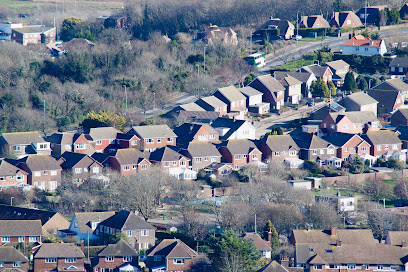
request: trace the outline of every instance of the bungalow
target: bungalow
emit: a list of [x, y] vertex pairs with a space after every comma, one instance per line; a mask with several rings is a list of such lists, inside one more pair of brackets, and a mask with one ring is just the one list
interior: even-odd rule
[[382, 130], [378, 131], [370, 131], [361, 136], [371, 145], [370, 151], [370, 155], [374, 156], [374, 157], [378, 158], [386, 153], [390, 151], [396, 151], [400, 152], [402, 147], [402, 142], [395, 133], [389, 130]]
[[201, 98], [195, 102], [198, 105], [207, 111], [212, 111], [219, 112], [221, 116], [226, 115], [228, 111], [228, 105], [216, 97], [214, 96], [207, 96], [209, 97], [205, 97]]
[[187, 122], [192, 122], [207, 123], [211, 124], [212, 122], [221, 116], [219, 112], [211, 111], [181, 111], [177, 114], [173, 114], [171, 115], [176, 123], [180, 125]]
[[19, 186], [27, 186], [28, 182], [28, 173], [8, 162], [4, 159], [0, 161], [0, 190], [10, 187]]
[[262, 158], [262, 153], [253, 142], [249, 140], [242, 139], [240, 140], [231, 140], [224, 142], [220, 145], [218, 149], [222, 157], [222, 161], [231, 164], [234, 170], [238, 171], [243, 166], [249, 163], [256, 161], [260, 161]]
[[175, 128], [174, 132], [177, 136], [177, 145], [182, 146], [186, 146], [192, 142], [196, 142], [219, 143], [219, 132], [212, 127], [208, 124], [192, 123], [185, 123]]
[[229, 87], [220, 88], [212, 94], [212, 95], [216, 97], [222, 101], [227, 104], [227, 108], [228, 112], [239, 111], [245, 110], [246, 108], [246, 98], [238, 89], [233, 86], [227, 86]]
[[367, 94], [363, 92], [358, 92], [347, 96], [339, 103], [346, 108], [346, 111], [368, 111], [373, 112], [376, 116], [377, 114], [377, 107], [378, 101], [373, 98]]
[[263, 155], [263, 160], [279, 161], [283, 161], [286, 159], [298, 158], [300, 149], [290, 135], [270, 135], [260, 140], [259, 147]]
[[335, 102], [330, 102], [332, 103], [326, 104], [314, 110], [310, 113], [310, 119], [313, 120], [323, 120], [328, 114], [332, 112], [337, 113], [342, 113], [346, 112], [346, 108]]
[[337, 113], [331, 112], [324, 118], [319, 127], [323, 131], [329, 133], [329, 134], [338, 132], [343, 133], [357, 134], [369, 131], [379, 130], [381, 126], [380, 122], [374, 113], [370, 111], [349, 111], [351, 112]]
[[389, 72], [392, 79], [395, 78], [399, 78], [402, 80], [406, 80], [406, 75], [408, 72], [408, 57], [395, 57], [397, 58], [393, 58], [389, 66]]
[[112, 127], [99, 127], [97, 128], [90, 128], [85, 134], [85, 136], [95, 148], [95, 152], [103, 153], [107, 153], [111, 152], [115, 150], [115, 142], [118, 133], [122, 133], [120, 131]]
[[270, 108], [270, 104], [262, 102], [262, 99], [263, 93], [258, 91], [253, 88], [249, 86], [245, 87], [238, 90], [247, 98], [246, 101], [247, 101], [246, 105], [248, 109], [248, 111], [253, 113], [260, 114], [265, 114], [269, 112]]
[[191, 166], [193, 170], [197, 171], [206, 167], [212, 163], [221, 163], [221, 155], [214, 144], [206, 142], [201, 143], [199, 142], [192, 142], [185, 148], [179, 152], [187, 157], [191, 160]]
[[322, 15], [313, 15], [309, 16], [301, 16], [301, 18], [299, 24], [299, 28], [330, 28], [330, 26], [328, 22], [324, 18]]
[[340, 133], [334, 133], [322, 138], [337, 148], [336, 156], [344, 161], [348, 161], [351, 155], [357, 155], [361, 156], [365, 154], [370, 154], [371, 144], [367, 142], [364, 138], [356, 134]]
[[342, 11], [340, 12], [333, 12], [330, 20], [330, 24], [332, 27], [339, 28], [349, 27], [354, 28], [362, 27], [363, 25], [361, 21], [357, 15], [352, 11]]
[[343, 54], [349, 55], [353, 54], [360, 55], [367, 55], [371, 56], [378, 55], [384, 55], [387, 51], [387, 49], [384, 40], [372, 40], [371, 38], [362, 36], [363, 35], [358, 35], [341, 45], [341, 49]]
[[325, 64], [330, 68], [333, 74], [332, 78], [332, 82], [338, 87], [339, 87], [343, 86], [345, 77], [347, 73], [348, 73], [350, 69], [350, 65], [344, 61], [342, 60], [338, 60], [334, 61], [328, 62]]
[[194, 102], [190, 102], [192, 103], [184, 104], [179, 105], [172, 110], [173, 112], [188, 111], [205, 111], [205, 109], [204, 109], [198, 105]]
[[272, 252], [271, 243], [262, 239], [260, 235], [257, 233], [245, 233], [245, 236], [244, 234], [243, 239], [250, 241], [261, 254], [263, 259], [269, 260], [272, 258], [271, 253]]
[[377, 108], [378, 115], [384, 114], [387, 113], [392, 113], [403, 105], [404, 101], [402, 97], [400, 92], [396, 90], [385, 90], [375, 89], [371, 89], [367, 91], [368, 96], [369, 95], [373, 98], [378, 101]]
[[269, 41], [277, 38], [277, 36], [281, 36], [283, 39], [287, 40], [292, 38], [292, 37], [295, 33], [295, 29], [294, 25], [290, 22], [286, 20], [281, 20], [278, 18], [269, 17], [271, 18], [269, 19], [254, 32], [254, 38], [258, 37], [261, 38], [265, 38]]
[[176, 141], [177, 135], [166, 125], [151, 125], [147, 126], [134, 126], [127, 131], [126, 134], [131, 135], [136, 135], [140, 140], [140, 148], [143, 150], [152, 152], [158, 148], [169, 146], [176, 146]]
[[277, 80], [270, 75], [263, 75], [257, 77], [251, 82], [247, 85], [263, 93], [263, 101], [271, 104], [271, 108], [278, 110], [284, 105], [285, 92], [286, 88]]
[[234, 139], [249, 139], [253, 140], [257, 137], [255, 134], [256, 130], [249, 121], [241, 120], [235, 120], [227, 118], [217, 118], [211, 125], [219, 134], [219, 139], [224, 141]]
[[50, 143], [43, 138], [39, 132], [35, 131], [31, 132], [23, 132], [5, 133], [1, 134], [0, 139], [0, 149], [2, 153], [11, 154], [15, 155], [19, 158], [23, 157], [29, 154], [39, 154], [50, 155], [51, 153]]

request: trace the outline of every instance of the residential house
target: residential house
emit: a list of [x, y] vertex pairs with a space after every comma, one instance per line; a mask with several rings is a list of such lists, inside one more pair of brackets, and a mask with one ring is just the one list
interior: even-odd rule
[[175, 114], [174, 113], [171, 115], [176, 123], [180, 125], [187, 122], [188, 123], [194, 122], [205, 123], [211, 124], [213, 121], [220, 117], [220, 113], [219, 112], [211, 111], [180, 111], [179, 113]]
[[404, 126], [408, 126], [408, 108], [400, 108], [392, 114], [390, 118], [391, 123], [391, 127], [392, 126], [396, 127], [401, 125]]
[[70, 152], [65, 152], [58, 161], [61, 167], [66, 174], [72, 175], [72, 179], [78, 186], [82, 184], [87, 179], [92, 176], [101, 174], [103, 169], [103, 165], [93, 158], [85, 154], [76, 153]]
[[24, 243], [30, 243], [32, 244], [37, 242], [42, 243], [42, 226], [40, 220], [0, 220], [0, 245], [16, 245], [21, 242]]
[[131, 22], [131, 21], [130, 17], [128, 17], [120, 13], [116, 13], [111, 15], [104, 20], [103, 23], [106, 28], [112, 27], [119, 28], [127, 28], [130, 26]]
[[190, 142], [212, 143], [219, 143], [219, 133], [213, 127], [208, 124], [192, 123], [185, 123], [175, 128], [174, 132], [177, 136], [177, 145], [182, 146], [187, 146]]
[[365, 154], [370, 154], [371, 144], [367, 142], [364, 138], [356, 134], [340, 133], [335, 133], [328, 136], [323, 138], [323, 139], [332, 144], [337, 148], [336, 157], [342, 159], [340, 160], [349, 161], [351, 156], [356, 155], [362, 156]]
[[140, 138], [135, 135], [122, 133], [118, 133], [116, 137], [116, 145], [118, 149], [136, 148], [139, 149], [140, 147]]
[[404, 102], [404, 100], [402, 97], [400, 92], [396, 90], [387, 90], [371, 89], [367, 91], [368, 96], [369, 95], [373, 98], [378, 101], [377, 108], [377, 114], [380, 115], [393, 112], [402, 106]]
[[370, 131], [361, 136], [371, 145], [370, 151], [370, 155], [374, 156], [374, 157], [378, 158], [388, 152], [401, 152], [402, 144], [401, 140], [399, 140], [398, 136], [393, 132], [389, 130], [382, 130], [378, 131]]
[[297, 72], [305, 72], [314, 74], [315, 78], [318, 79], [320, 78], [321, 79], [326, 83], [332, 81], [333, 73], [331, 69], [327, 66], [321, 66], [316, 64], [312, 64], [314, 65], [304, 66], [297, 70]]
[[314, 110], [310, 113], [310, 119], [313, 120], [323, 120], [328, 114], [332, 112], [337, 113], [342, 113], [346, 112], [346, 108], [342, 106], [338, 103], [334, 102], [330, 102], [330, 103], [324, 105]]
[[173, 111], [177, 112], [184, 111], [206, 111], [194, 102], [190, 102], [192, 103], [183, 104], [179, 105], [172, 110]]
[[387, 49], [384, 40], [372, 40], [371, 38], [362, 36], [363, 35], [358, 35], [353, 37], [348, 41], [341, 45], [342, 54], [351, 55], [351, 54], [362, 55], [367, 55], [371, 56], [378, 55], [384, 55], [387, 51]]
[[286, 88], [277, 80], [270, 75], [263, 75], [257, 77], [251, 82], [247, 85], [263, 93], [263, 102], [270, 103], [271, 109], [279, 110], [284, 104], [285, 92]]
[[329, 19], [331, 27], [340, 28], [348, 27], [355, 28], [362, 27], [363, 25], [361, 21], [357, 15], [352, 11], [342, 11], [340, 12], [333, 12], [330, 21]]
[[306, 72], [285, 72], [275, 71], [272, 75], [276, 78], [280, 78], [288, 76], [291, 76], [302, 82], [301, 88], [302, 96], [303, 97], [307, 98], [311, 98], [312, 96], [310, 90], [310, 89], [312, 82], [317, 80], [316, 76], [312, 73]]
[[112, 127], [98, 127], [96, 128], [91, 128], [87, 131], [84, 133], [87, 138], [92, 143], [94, 147], [96, 152], [101, 153], [106, 153], [110, 152], [115, 149], [115, 142], [118, 133], [122, 133], [120, 131]]
[[146, 249], [155, 244], [155, 232], [156, 228], [139, 216], [132, 212], [123, 210], [100, 222], [98, 226], [99, 230], [98, 235], [105, 238], [113, 234], [120, 232], [124, 233], [128, 237], [128, 241], [130, 245], [138, 251]]
[[355, 212], [357, 209], [357, 202], [355, 197], [353, 196], [343, 196], [338, 192], [337, 194], [333, 195], [319, 195], [315, 197], [316, 202], [326, 202], [333, 204], [337, 212], [340, 214]]
[[269, 41], [273, 39], [277, 39], [277, 36], [281, 36], [283, 39], [287, 40], [292, 38], [292, 37], [295, 33], [295, 29], [294, 25], [290, 22], [286, 20], [281, 20], [277, 18], [270, 17], [267, 21], [256, 30], [253, 35], [260, 38], [265, 38]]
[[16, 166], [28, 173], [28, 184], [33, 186], [42, 190], [51, 191], [55, 191], [61, 182], [61, 175], [62, 169], [60, 165], [55, 158], [49, 155], [29, 155], [19, 160]]
[[220, 88], [212, 94], [212, 95], [216, 97], [222, 101], [227, 104], [227, 111], [230, 112], [238, 111], [242, 111], [246, 110], [246, 98], [238, 89], [233, 86], [227, 86], [229, 87]]
[[408, 72], [408, 57], [394, 57], [389, 65], [389, 72], [392, 79], [395, 78], [399, 78], [404, 81], [406, 80], [406, 76]]
[[211, 125], [219, 134], [219, 139], [225, 141], [233, 139], [249, 139], [253, 140], [256, 138], [255, 134], [256, 130], [249, 121], [241, 120], [235, 120], [227, 118], [217, 118]]
[[294, 77], [290, 75], [285, 74], [287, 75], [281, 76], [284, 74], [280, 73], [278, 75], [277, 73], [275, 78], [285, 87], [285, 102], [292, 104], [298, 104], [300, 100], [302, 97], [302, 82]]
[[45, 44], [54, 43], [56, 40], [56, 27], [37, 26], [26, 26], [19, 28], [12, 28], [11, 35], [11, 41], [13, 41], [21, 44], [24, 46], [35, 44]]
[[227, 176], [231, 174], [233, 170], [233, 167], [230, 165], [232, 164], [224, 163], [212, 163], [203, 169], [205, 170], [205, 171], [207, 175], [214, 179], [219, 179], [223, 177]]
[[85, 271], [84, 262], [85, 256], [81, 249], [74, 244], [64, 243], [43, 243], [39, 249], [34, 253], [33, 260], [33, 272], [63, 271], [68, 271], [81, 272]]
[[263, 160], [280, 161], [287, 159], [298, 158], [300, 149], [290, 135], [269, 135], [269, 136], [262, 138], [258, 146], [262, 153]]
[[261, 269], [257, 270], [257, 272], [302, 272], [304, 271], [303, 268], [293, 267], [289, 267], [288, 263], [284, 265], [285, 262], [289, 262], [287, 261], [281, 260], [282, 265], [281, 263], [280, 265], [277, 261], [273, 260], [273, 261], [262, 267]]
[[198, 254], [192, 249], [182, 241], [178, 239], [164, 239], [158, 244], [153, 248], [147, 252], [147, 266], [152, 272], [165, 271], [171, 272], [184, 271], [190, 271], [192, 267], [196, 264]]
[[225, 142], [221, 143], [218, 149], [222, 156], [222, 162], [230, 163], [234, 170], [238, 170], [242, 168], [242, 166], [255, 161], [261, 161], [262, 157], [262, 153], [257, 147], [254, 142], [249, 140], [243, 139], [237, 140], [229, 140]]
[[21, 28], [23, 27], [22, 23], [5, 22], [1, 22], [0, 25], [0, 40], [6, 40], [10, 41], [11, 39], [11, 37], [12, 29], [17, 28]]
[[207, 97], [203, 97], [196, 101], [195, 103], [207, 111], [212, 111], [219, 112], [219, 113], [221, 116], [226, 115], [228, 111], [228, 105], [216, 97], [214, 96], [209, 96]]
[[403, 79], [399, 78], [394, 78], [392, 79], [388, 79], [375, 86], [370, 89], [375, 90], [396, 90], [400, 92], [403, 99], [404, 98], [408, 96], [408, 84], [401, 80]]
[[335, 156], [336, 147], [334, 145], [315, 135], [310, 133], [303, 133], [296, 137], [293, 136], [294, 141], [300, 149], [299, 154], [299, 158], [303, 160], [308, 160], [325, 162], [327, 158]]
[[319, 128], [330, 134], [335, 132], [355, 134], [362, 133], [368, 131], [372, 131], [379, 130], [381, 126], [380, 122], [374, 113], [370, 111], [349, 111], [351, 112], [338, 113], [330, 112], [323, 120], [319, 126]]
[[96, 151], [94, 147], [90, 142], [90, 140], [83, 134], [71, 133], [67, 132], [61, 133], [58, 132], [46, 137], [46, 141], [50, 142], [50, 145], [52, 150], [51, 155], [56, 157], [60, 157], [64, 152], [73, 152], [91, 155]]
[[191, 160], [177, 151], [175, 151], [179, 149], [168, 147], [162, 147], [148, 154], [147, 153], [148, 159], [148, 160], [154, 164], [158, 165], [164, 170], [172, 168], [182, 168], [189, 169]]
[[121, 271], [119, 272], [128, 271], [139, 271], [138, 266], [138, 253], [128, 243], [121, 239], [120, 239], [114, 243], [109, 244], [97, 253], [97, 257], [92, 258], [91, 263], [92, 271], [96, 272], [113, 271]]
[[388, 12], [390, 8], [386, 5], [383, 5], [379, 6], [371, 6], [363, 7], [355, 13], [358, 16], [365, 26], [370, 25], [378, 25], [379, 20], [380, 12]]
[[405, 3], [401, 8], [399, 11], [400, 15], [400, 18], [403, 20], [407, 20], [408, 18], [408, 3]]
[[408, 149], [408, 126], [406, 125], [400, 125], [394, 130], [399, 139], [401, 140], [402, 144], [402, 149]]
[[27, 186], [28, 182], [28, 173], [17, 167], [13, 165], [4, 159], [0, 161], [0, 190], [11, 187], [14, 187]]
[[260, 235], [257, 233], [245, 233], [245, 236], [244, 234], [243, 239], [251, 241], [257, 250], [260, 251], [261, 254], [263, 259], [270, 260], [272, 256], [271, 255], [272, 250], [271, 245], [271, 243], [262, 239]]
[[219, 27], [215, 25], [209, 25], [211, 26], [206, 26], [204, 27], [204, 31], [200, 32], [197, 33], [196, 41], [203, 41], [204, 43], [212, 45], [213, 44], [217, 41], [221, 41], [225, 44], [230, 45], [237, 45], [238, 41], [236, 32], [229, 27]]
[[179, 152], [187, 157], [191, 160], [191, 166], [193, 170], [198, 171], [204, 168], [213, 163], [221, 163], [221, 155], [220, 153], [214, 144], [206, 142], [191, 142], [187, 147]]
[[246, 98], [247, 103], [246, 104], [248, 111], [254, 113], [263, 115], [264, 114], [268, 113], [270, 109], [270, 105], [271, 104], [262, 102], [262, 99], [263, 93], [258, 91], [253, 88], [249, 86], [239, 89], [240, 91]]
[[151, 162], [147, 159], [145, 154], [138, 150], [133, 148], [129, 148], [127, 149], [119, 149], [105, 160], [101, 163], [104, 165], [108, 164], [110, 168], [118, 172], [122, 176], [136, 175], [136, 174], [141, 172], [146, 171], [151, 167]]
[[45, 140], [44, 139], [39, 132], [33, 131], [35, 132], [23, 132], [5, 133], [1, 134], [0, 139], [0, 144], [1, 152], [10, 153], [20, 158], [26, 155], [31, 154], [42, 154], [49, 155], [51, 154], [50, 143]]
[[88, 241], [92, 242], [92, 241], [100, 239], [99, 233], [99, 229], [98, 227], [99, 223], [112, 216], [116, 213], [112, 211], [107, 211], [105, 212], [79, 212], [75, 213], [72, 219], [68, 229], [64, 230], [60, 230], [62, 238], [69, 237], [75, 237], [79, 239], [84, 241], [84, 243], [88, 245]]
[[348, 73], [350, 69], [350, 65], [344, 61], [342, 60], [337, 60], [335, 61], [327, 62], [326, 65], [327, 66], [330, 68], [333, 74], [332, 77], [332, 82], [338, 87], [339, 87], [343, 86], [346, 74]]
[[405, 244], [408, 240], [408, 231], [393, 231], [389, 230], [387, 234], [387, 236], [385, 240], [385, 244], [389, 245], [398, 246], [402, 246], [405, 241]]
[[153, 151], [159, 148], [167, 146], [176, 146], [176, 141], [177, 135], [166, 125], [151, 125], [147, 126], [134, 126], [125, 133], [131, 135], [136, 135], [140, 140], [140, 149], [147, 151]]
[[377, 107], [378, 101], [373, 98], [367, 94], [363, 92], [356, 92], [345, 97], [340, 103], [340, 104], [346, 108], [346, 111], [368, 111], [373, 112], [376, 116], [377, 114]]
[[322, 15], [313, 15], [309, 16], [301, 16], [301, 18], [299, 24], [299, 28], [330, 28], [330, 26], [328, 22], [324, 18]]
[[1, 271], [13, 271], [28, 272], [29, 268], [29, 260], [18, 250], [15, 247], [11, 246], [1, 246], [0, 249], [0, 263]]
[[67, 229], [70, 224], [68, 220], [58, 212], [40, 210], [38, 209], [34, 209], [24, 208], [0, 204], [0, 220], [41, 220], [42, 228], [42, 235], [46, 237], [52, 235], [57, 236], [57, 230], [63, 229]]

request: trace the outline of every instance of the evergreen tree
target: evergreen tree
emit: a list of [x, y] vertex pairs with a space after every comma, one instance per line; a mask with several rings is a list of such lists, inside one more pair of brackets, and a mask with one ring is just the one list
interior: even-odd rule
[[330, 91], [331, 95], [331, 96], [335, 96], [337, 93], [336, 87], [335, 86], [333, 82], [331, 80], [328, 84], [328, 87]]
[[279, 236], [277, 231], [276, 230], [276, 229], [270, 220], [268, 220], [265, 226], [264, 231], [265, 229], [265, 235], [268, 236], [264, 238], [267, 239], [268, 239], [269, 233], [271, 233], [271, 243], [272, 251], [276, 252], [276, 250], [280, 247]]
[[256, 74], [254, 72], [250, 72], [246, 77], [244, 81], [244, 86], [246, 86], [256, 78]]
[[342, 0], [335, 0], [333, 4], [333, 9], [335, 12], [339, 12], [344, 10], [345, 6]]
[[351, 91], [357, 88], [356, 82], [353, 73], [350, 71], [346, 74], [343, 87], [346, 91]]
[[69, 41], [74, 38], [74, 31], [77, 25], [84, 23], [85, 22], [81, 19], [76, 17], [70, 17], [63, 20], [61, 31], [62, 40], [65, 42]]
[[313, 82], [310, 89], [311, 89], [311, 92], [314, 97], [329, 97], [330, 93], [329, 89], [326, 83], [320, 78], [318, 80]]
[[357, 78], [358, 84], [358, 89], [363, 90], [367, 90], [368, 88], [368, 84], [364, 77], [360, 76]]

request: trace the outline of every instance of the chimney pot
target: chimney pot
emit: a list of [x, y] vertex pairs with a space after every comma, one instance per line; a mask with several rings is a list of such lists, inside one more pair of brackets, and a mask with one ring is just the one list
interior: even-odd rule
[[289, 258], [285, 257], [282, 257], [281, 260], [281, 262], [280, 262], [283, 267], [288, 268], [289, 266]]
[[407, 248], [408, 247], [408, 243], [406, 241], [402, 241], [402, 246], [403, 248]]
[[336, 229], [337, 228], [333, 227], [331, 229], [331, 236], [336, 236]]
[[340, 239], [339, 238], [336, 242], [336, 246], [339, 247], [341, 247], [342, 243]]

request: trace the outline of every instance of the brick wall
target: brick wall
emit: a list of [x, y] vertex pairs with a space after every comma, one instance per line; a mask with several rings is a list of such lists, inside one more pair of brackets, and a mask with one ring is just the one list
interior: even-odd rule
[[[377, 180], [391, 179], [393, 175], [391, 175], [388, 173], [376, 172], [378, 173], [367, 173], [350, 175], [346, 176], [330, 177], [326, 177], [322, 178], [322, 182], [328, 185], [332, 185], [336, 182], [368, 182], [372, 181]], [[398, 174], [404, 178], [408, 177], [408, 169], [405, 169], [401, 171], [395, 171], [393, 172]]]

